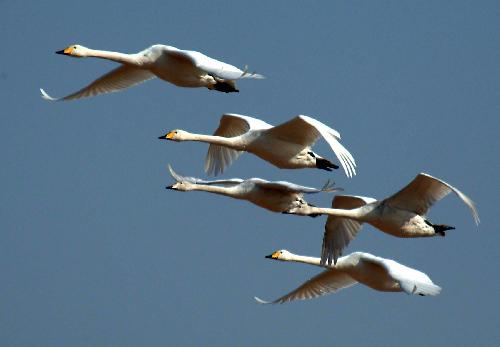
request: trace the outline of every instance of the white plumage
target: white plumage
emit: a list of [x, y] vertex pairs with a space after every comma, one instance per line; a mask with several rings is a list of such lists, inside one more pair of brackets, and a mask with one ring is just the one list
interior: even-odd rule
[[[254, 298], [260, 303], [283, 303], [295, 300], [305, 300], [336, 292], [342, 289], [352, 286], [358, 282], [378, 291], [393, 292], [404, 292], [408, 294], [429, 295], [438, 295], [442, 289], [433, 283], [431, 279], [424, 273], [401, 264], [396, 261], [375, 256], [368, 253], [356, 252], [340, 258], [335, 266], [328, 266], [326, 270], [315, 276], [287, 294], [271, 302], [265, 301], [256, 297]], [[296, 255], [286, 250], [279, 250], [266, 257], [277, 260], [299, 262], [323, 267], [320, 263], [320, 258], [309, 257]]]
[[244, 78], [253, 78], [260, 79], [264, 76], [253, 73], [249, 73], [234, 66], [209, 57], [199, 52], [179, 49], [171, 46], [156, 44], [138, 53], [132, 54], [90, 49], [80, 45], [73, 45], [55, 53], [76, 57], [95, 57], [114, 61], [122, 65], [99, 78], [84, 88], [63, 98], [54, 98], [48, 95], [44, 90], [40, 89], [43, 98], [50, 101], [71, 100], [117, 91], [133, 86], [156, 77], [181, 87], [204, 87], [224, 92], [238, 92], [234, 81]]
[[335, 188], [328, 180], [323, 188], [319, 189], [297, 185], [286, 181], [268, 181], [258, 178], [252, 178], [244, 180], [237, 178], [222, 180], [205, 181], [197, 178], [182, 176], [178, 174], [169, 166], [170, 175], [175, 179], [176, 183], [166, 188], [170, 189], [184, 191], [191, 191], [196, 190], [219, 194], [242, 200], [246, 200], [259, 206], [274, 212], [283, 212], [290, 208], [307, 203], [303, 198], [303, 194], [310, 194], [322, 192], [333, 192], [341, 189]]
[[305, 205], [299, 206], [286, 212], [304, 215], [311, 214], [315, 215], [322, 214], [327, 214], [328, 218], [326, 223], [322, 249], [322, 264], [334, 262], [342, 254], [342, 250], [355, 238], [363, 223], [368, 223], [382, 231], [394, 236], [407, 238], [420, 237], [445, 236], [445, 231], [455, 228], [445, 225], [432, 224], [427, 218], [426, 214], [433, 204], [452, 192], [456, 194], [469, 208], [476, 224], [480, 224], [477, 210], [472, 200], [456, 188], [441, 180], [421, 172], [414, 180], [401, 190], [390, 197], [383, 200], [357, 196], [335, 196], [332, 202], [332, 208], [318, 208]]
[[261, 120], [252, 117], [235, 114], [224, 114], [220, 120], [220, 124], [213, 135], [194, 134], [183, 130], [174, 130], [159, 138], [175, 141], [198, 141], [210, 143], [205, 163], [205, 170], [208, 174], [217, 175], [223, 172], [244, 151], [254, 154], [266, 161], [280, 168], [294, 169], [305, 168], [318, 168], [330, 171], [337, 166], [314, 152], [311, 148], [319, 138], [325, 139], [337, 157], [348, 177], [352, 177], [356, 173], [355, 169], [356, 165], [354, 158], [340, 142], [340, 133], [317, 120], [307, 116], [301, 115], [277, 126], [273, 126]]

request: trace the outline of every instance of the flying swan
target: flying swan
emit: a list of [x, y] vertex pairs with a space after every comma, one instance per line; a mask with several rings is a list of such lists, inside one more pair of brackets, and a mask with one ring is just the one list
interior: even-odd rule
[[242, 152], [246, 151], [254, 154], [264, 160], [280, 168], [294, 169], [305, 168], [317, 168], [330, 171], [339, 167], [328, 160], [313, 152], [311, 148], [320, 137], [325, 139], [337, 157], [348, 177], [355, 175], [355, 160], [346, 148], [340, 144], [340, 133], [315, 119], [307, 116], [301, 115], [277, 126], [273, 126], [261, 120], [252, 117], [235, 114], [223, 114], [220, 123], [213, 136], [192, 133], [182, 130], [173, 130], [158, 138], [174, 141], [197, 141], [210, 143], [205, 162], [205, 171], [210, 175], [217, 175], [221, 173], [237, 159]]
[[[205, 181], [197, 178], [181, 176], [174, 171], [169, 164], [168, 168], [171, 175], [177, 183], [166, 187], [168, 189], [183, 191], [203, 191], [223, 195], [242, 200], [246, 200], [254, 204], [274, 212], [283, 212], [296, 206], [309, 204], [303, 199], [303, 195], [322, 192], [332, 192], [340, 190], [342, 188], [334, 188], [332, 184], [328, 180], [323, 188], [319, 189], [302, 186], [284, 181], [268, 181], [258, 178], [252, 178], [244, 180], [237, 178], [222, 180]], [[314, 213], [309, 215], [315, 217]]]
[[[322, 272], [304, 283], [289, 293], [271, 302], [265, 301], [255, 297], [259, 303], [268, 304], [283, 303], [295, 300], [305, 300], [336, 292], [340, 290], [351, 286], [359, 282], [375, 290], [387, 292], [404, 292], [408, 294], [417, 294], [423, 296], [430, 295], [434, 296], [440, 293], [441, 288], [433, 283], [431, 279], [424, 273], [401, 264], [396, 261], [375, 256], [368, 253], [356, 252], [343, 257], [339, 258], [336, 266], [329, 266]], [[323, 267], [320, 262], [320, 258], [296, 255], [286, 250], [279, 250], [266, 257], [271, 259], [304, 263]]]
[[123, 65], [102, 76], [81, 90], [62, 98], [54, 98], [48, 95], [44, 90], [40, 89], [43, 98], [50, 101], [71, 100], [94, 96], [100, 94], [119, 91], [156, 77], [181, 87], [202, 87], [223, 92], [239, 92], [234, 82], [239, 79], [246, 78], [262, 79], [262, 75], [241, 70], [236, 67], [214, 59], [196, 51], [182, 50], [169, 46], [156, 44], [138, 53], [132, 54], [90, 49], [81, 45], [72, 45], [55, 53], [76, 57], [95, 57], [114, 61]]
[[443, 198], [451, 192], [455, 193], [469, 208], [476, 224], [479, 225], [479, 216], [473, 201], [456, 188], [441, 180], [424, 173], [420, 173], [404, 188], [392, 196], [382, 200], [359, 196], [339, 195], [335, 196], [332, 202], [332, 208], [321, 208], [305, 205], [295, 207], [284, 213], [291, 213], [303, 215], [313, 214], [316, 216], [320, 214], [327, 214], [328, 218], [326, 223], [321, 256], [321, 264], [335, 262], [349, 242], [355, 238], [363, 223], [368, 223], [382, 231], [397, 237], [411, 238], [416, 237], [422, 237], [445, 236], [445, 231], [455, 228], [447, 225], [433, 224], [427, 219], [426, 214], [433, 204]]

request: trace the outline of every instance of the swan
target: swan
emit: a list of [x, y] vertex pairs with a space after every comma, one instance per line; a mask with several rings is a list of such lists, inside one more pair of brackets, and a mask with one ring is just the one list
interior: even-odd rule
[[117, 91], [133, 86], [156, 77], [181, 87], [202, 87], [223, 92], [237, 92], [235, 81], [242, 78], [263, 79], [262, 75], [241, 70], [236, 67], [209, 57], [199, 52], [179, 49], [171, 46], [156, 44], [138, 53], [132, 54], [90, 49], [81, 45], [72, 45], [54, 53], [75, 57], [95, 57], [114, 61], [122, 65], [102, 76], [81, 90], [62, 98], [54, 98], [48, 95], [44, 90], [40, 89], [43, 98], [50, 101], [71, 100]]
[[[284, 181], [268, 181], [258, 178], [252, 178], [244, 180], [237, 178], [222, 180], [205, 181], [194, 177], [185, 177], [177, 174], [170, 165], [168, 167], [170, 174], [174, 179], [176, 183], [165, 188], [169, 189], [183, 191], [203, 191], [228, 196], [236, 199], [245, 200], [264, 208], [274, 212], [282, 212], [299, 205], [308, 204], [303, 198], [303, 194], [309, 194], [321, 192], [332, 192], [340, 190], [342, 188], [334, 188], [329, 180], [321, 189], [307, 187], [298, 185]], [[315, 217], [312, 213], [310, 216]]]
[[321, 264], [335, 262], [349, 242], [355, 238], [363, 223], [368, 223], [382, 231], [397, 237], [422, 237], [445, 236], [445, 231], [456, 228], [447, 225], [433, 224], [427, 219], [426, 214], [433, 204], [443, 198], [451, 192], [455, 193], [467, 206], [471, 212], [477, 226], [480, 220], [476, 207], [472, 200], [456, 188], [439, 179], [424, 173], [420, 173], [405, 187], [395, 194], [383, 200], [376, 200], [372, 198], [359, 196], [339, 195], [335, 196], [332, 202], [332, 208], [321, 208], [305, 205], [296, 206], [283, 213], [290, 213], [302, 215], [314, 214], [316, 216], [320, 214], [328, 214], [323, 241], [321, 259]]
[[235, 114], [223, 114], [221, 118], [220, 123], [213, 136], [189, 133], [183, 130], [173, 130], [158, 138], [174, 141], [198, 141], [210, 143], [205, 162], [205, 171], [210, 175], [217, 175], [223, 172], [244, 151], [252, 153], [278, 167], [290, 169], [309, 168], [317, 168], [330, 171], [339, 167], [312, 151], [311, 148], [321, 136], [325, 139], [339, 160], [347, 176], [352, 177], [355, 173], [355, 161], [349, 151], [340, 144], [340, 133], [315, 119], [307, 116], [301, 115], [277, 126], [273, 126], [261, 120], [247, 116]]
[[[302, 300], [311, 299], [347, 288], [359, 282], [373, 289], [386, 292], [404, 292], [408, 294], [417, 294], [423, 296], [430, 295], [434, 296], [440, 293], [441, 288], [433, 283], [431, 279], [424, 273], [401, 264], [393, 260], [387, 259], [362, 252], [355, 252], [338, 259], [336, 266], [329, 266], [322, 272], [304, 283], [289, 293], [271, 302], [265, 301], [256, 297], [255, 298], [259, 303], [268, 304], [283, 303], [295, 300]], [[323, 267], [320, 258], [296, 255], [286, 250], [279, 250], [265, 257], [271, 259], [304, 263]]]

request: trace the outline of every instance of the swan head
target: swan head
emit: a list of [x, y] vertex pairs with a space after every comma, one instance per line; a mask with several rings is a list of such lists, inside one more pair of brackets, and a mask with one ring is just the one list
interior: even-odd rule
[[188, 191], [193, 190], [193, 184], [188, 182], [182, 181], [178, 182], [177, 182], [174, 184], [166, 187], [166, 189], [168, 189], [180, 191]]
[[287, 250], [283, 249], [282, 250], [278, 250], [269, 255], [265, 256], [265, 258], [278, 260], [285, 261], [291, 260], [292, 256], [292, 253]]
[[300, 204], [293, 206], [287, 210], [282, 212], [284, 214], [292, 214], [301, 215], [305, 216], [310, 215], [314, 213], [309, 205], [305, 204]]
[[183, 141], [188, 139], [189, 137], [189, 133], [185, 131], [178, 129], [174, 130], [173, 130], [164, 135], [159, 137], [159, 139], [161, 139], [173, 141]]
[[87, 48], [81, 45], [75, 44], [69, 46], [62, 50], [54, 52], [58, 54], [66, 55], [76, 57], [85, 57], [88, 50]]

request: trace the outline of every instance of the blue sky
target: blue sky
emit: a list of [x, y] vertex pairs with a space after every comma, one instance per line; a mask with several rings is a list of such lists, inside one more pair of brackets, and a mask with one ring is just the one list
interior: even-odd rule
[[[3, 48], [0, 52], [1, 130], [0, 259], [0, 340], [4, 346], [109, 346], [206, 345], [275, 346], [332, 345], [481, 346], [498, 344], [499, 238], [494, 198], [498, 196], [499, 64], [498, 28], [500, 5], [492, 1], [408, 1], [312, 2], [307, 6], [298, 2], [129, 2], [123, 1], [49, 2], [0, 0], [0, 29]], [[348, 180], [341, 171], [281, 170], [245, 153], [223, 177], [258, 177], [320, 187], [330, 177], [349, 194], [383, 198], [400, 189], [419, 172], [427, 172], [457, 186], [477, 203], [482, 224], [476, 228], [467, 208], [453, 195], [444, 199], [430, 211], [432, 221], [457, 226], [445, 238], [397, 239], [366, 225], [347, 251], [364, 251], [392, 259], [426, 272], [444, 291], [435, 298], [376, 292], [361, 285], [316, 300], [264, 307], [254, 302], [253, 295], [272, 300], [321, 271], [304, 265], [273, 262], [263, 257], [281, 247], [303, 255], [319, 255], [325, 218], [312, 219], [271, 213], [245, 202], [202, 193], [180, 193], [163, 189], [172, 182], [165, 167], [169, 163], [182, 174], [203, 177], [204, 143], [164, 143], [157, 138], [175, 127], [202, 133], [213, 133], [223, 112], [246, 114], [277, 124], [299, 114], [311, 115], [338, 130], [358, 164], [358, 176]], [[77, 90], [115, 66], [113, 62], [57, 56], [53, 52], [75, 42], [95, 48], [135, 53], [156, 42], [200, 51], [214, 58], [267, 75], [267, 80], [239, 82], [240, 94], [225, 94], [202, 89], [184, 89], [156, 80], [120, 93], [65, 103], [47, 103], [39, 97], [38, 87], [57, 97]], [[308, 198], [315, 205], [329, 206], [332, 196], [326, 193]], [[318, 142], [316, 151], [332, 159], [332, 154], [324, 142]]]

